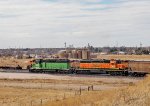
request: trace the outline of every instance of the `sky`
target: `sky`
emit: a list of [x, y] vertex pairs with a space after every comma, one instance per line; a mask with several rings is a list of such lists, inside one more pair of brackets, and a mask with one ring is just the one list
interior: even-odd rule
[[88, 44], [92, 45], [96, 47], [111, 46], [140, 46], [140, 42], [145, 46], [150, 46], [150, 0], [0, 0], [0, 48], [37, 48], [41, 47], [45, 48], [60, 47], [64, 47], [65, 41], [69, 45], [73, 45], [76, 47], [80, 47], [87, 46]]

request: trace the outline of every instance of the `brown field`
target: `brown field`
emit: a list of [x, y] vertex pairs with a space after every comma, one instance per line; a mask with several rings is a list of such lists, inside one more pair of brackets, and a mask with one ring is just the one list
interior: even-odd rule
[[[0, 106], [70, 106], [89, 105], [94, 104], [100, 100], [99, 95], [109, 95], [109, 92], [113, 91], [113, 93], [117, 89], [121, 89], [130, 85], [131, 86], [135, 85], [138, 82], [144, 80], [141, 78], [137, 79], [133, 78], [129, 78], [123, 77], [122, 78], [118, 77], [104, 77], [102, 76], [98, 77], [94, 77], [80, 76], [82, 77], [76, 76], [63, 76], [44, 74], [32, 74], [12, 73], [0, 73]], [[93, 84], [93, 91], [90, 87], [88, 92], [88, 87], [92, 86]]]
[[24, 68], [26, 68], [29, 64], [30, 59], [19, 59], [11, 58], [7, 58], [3, 57], [5, 58], [0, 58], [0, 66], [4, 66], [17, 67], [19, 65]]
[[45, 106], [149, 106], [150, 104], [150, 76], [143, 81], [137, 84], [136, 85], [132, 84], [124, 88], [119, 88], [114, 90], [96, 91], [85, 92], [81, 95], [65, 99], [60, 101], [54, 102], [49, 102], [44, 105]]
[[150, 55], [98, 55], [97, 58], [100, 59], [114, 59], [127, 60], [143, 60], [141, 61], [145, 60], [143, 61], [147, 60], [150, 60]]
[[24, 88], [8, 87], [0, 87], [0, 106], [37, 106], [41, 104], [41, 103], [43, 104], [50, 100], [54, 101], [52, 100], [62, 99], [64, 95], [64, 92], [66, 96], [69, 97], [73, 95], [73, 92], [66, 91], [60, 90], [61, 91], [57, 90], [43, 89], [35, 89], [29, 88], [31, 89]]

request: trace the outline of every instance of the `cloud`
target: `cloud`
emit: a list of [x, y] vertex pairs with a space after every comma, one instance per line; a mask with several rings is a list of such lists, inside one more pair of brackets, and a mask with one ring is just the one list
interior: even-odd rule
[[150, 32], [149, 27], [150, 29], [150, 1], [146, 0], [85, 0], [0, 0], [0, 35], [1, 39], [0, 46], [2, 48], [11, 46], [14, 47], [18, 45], [24, 45], [24, 47], [39, 47], [40, 44], [44, 47], [63, 47], [64, 42], [65, 42], [79, 46], [87, 45], [88, 42], [95, 46], [103, 46], [107, 45], [114, 46], [117, 41], [121, 47], [123, 45], [130, 46], [134, 46], [142, 42], [145, 46], [149, 46], [150, 44], [148, 40]]

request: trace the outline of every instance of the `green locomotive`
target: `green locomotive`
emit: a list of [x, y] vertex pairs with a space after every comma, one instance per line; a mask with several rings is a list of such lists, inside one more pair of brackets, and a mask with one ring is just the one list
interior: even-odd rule
[[36, 59], [38, 60], [34, 60], [34, 62], [31, 67], [29, 71], [32, 72], [64, 72], [62, 73], [68, 72], [68, 71], [70, 68], [70, 61], [67, 59], [44, 59], [46, 60], [40, 59]]

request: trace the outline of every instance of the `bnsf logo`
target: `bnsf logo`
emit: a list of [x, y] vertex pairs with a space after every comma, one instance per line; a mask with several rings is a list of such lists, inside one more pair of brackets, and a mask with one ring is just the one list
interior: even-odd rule
[[94, 68], [95, 67], [99, 67], [99, 64], [92, 64]]

